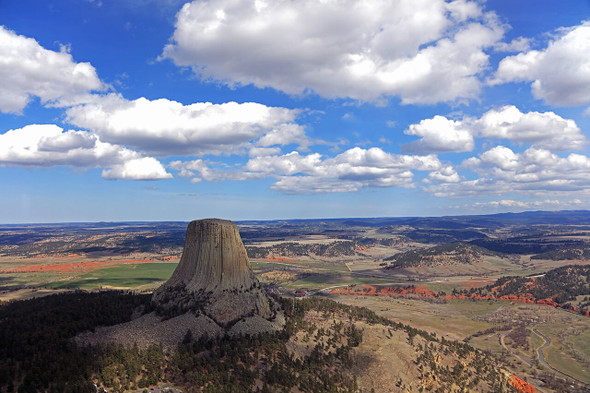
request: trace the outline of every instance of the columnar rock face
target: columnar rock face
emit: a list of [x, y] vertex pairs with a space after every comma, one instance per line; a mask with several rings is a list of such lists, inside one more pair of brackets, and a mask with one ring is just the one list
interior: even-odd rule
[[231, 221], [216, 219], [206, 219], [192, 222], [188, 225], [183, 253], [179, 264], [170, 279], [154, 293], [152, 300], [158, 312], [165, 316], [173, 316], [192, 311], [198, 314], [203, 313], [221, 326], [227, 327], [244, 318], [257, 316], [266, 319], [272, 318], [277, 308], [275, 302], [269, 298], [252, 271], [245, 249], [241, 240], [237, 226]]

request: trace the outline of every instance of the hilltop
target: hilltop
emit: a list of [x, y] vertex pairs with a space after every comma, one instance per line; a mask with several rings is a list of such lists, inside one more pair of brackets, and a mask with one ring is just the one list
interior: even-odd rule
[[514, 276], [502, 277], [492, 284], [479, 288], [473, 288], [468, 291], [454, 291], [453, 295], [474, 296], [485, 298], [499, 298], [512, 299], [525, 302], [550, 305], [555, 307], [566, 308], [590, 317], [590, 265], [571, 265], [553, 269], [543, 274], [530, 277], [518, 277]]
[[390, 263], [385, 265], [385, 269], [396, 269], [414, 267], [438, 267], [454, 265], [470, 265], [483, 262], [483, 256], [501, 256], [501, 254], [475, 245], [463, 243], [450, 243], [428, 248], [408, 251], [397, 254], [382, 260]]
[[572, 247], [562, 248], [535, 255], [530, 258], [534, 259], [546, 259], [559, 261], [560, 260], [590, 260], [590, 247], [586, 246], [584, 247]]

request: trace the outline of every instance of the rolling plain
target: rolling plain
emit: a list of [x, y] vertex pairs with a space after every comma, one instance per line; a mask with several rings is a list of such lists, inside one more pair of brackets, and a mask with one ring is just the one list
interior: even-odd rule
[[[257, 221], [237, 222], [253, 269], [259, 279], [269, 290], [295, 302], [312, 297], [328, 298], [345, 305], [366, 307], [387, 320], [408, 325], [451, 341], [467, 343], [493, 357], [522, 382], [521, 391], [590, 391], [590, 212], [576, 212], [540, 212], [459, 217]], [[0, 299], [4, 302], [75, 290], [94, 291], [120, 289], [149, 294], [170, 277], [179, 261], [187, 222], [132, 223], [98, 223], [7, 225], [0, 226]], [[366, 326], [365, 342], [378, 353], [379, 334]], [[380, 377], [367, 374], [359, 378], [359, 384], [369, 389]]]

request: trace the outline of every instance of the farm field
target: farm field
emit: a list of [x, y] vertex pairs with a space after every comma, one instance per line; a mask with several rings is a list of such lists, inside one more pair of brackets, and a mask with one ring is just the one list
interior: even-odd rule
[[127, 264], [109, 267], [82, 274], [72, 279], [54, 282], [45, 286], [46, 288], [63, 289], [82, 289], [86, 290], [103, 289], [132, 289], [140, 291], [152, 290], [156, 288], [169, 278], [177, 265], [176, 263], [144, 263], [142, 264]]
[[52, 290], [68, 290], [81, 289], [85, 290], [108, 289], [128, 289], [142, 291], [155, 289], [172, 274], [178, 262], [178, 258], [171, 258], [166, 262], [162, 262], [159, 255], [137, 254], [139, 255], [127, 255], [123, 258], [100, 258], [76, 256], [69, 258], [13, 258], [5, 257], [0, 260], [0, 300], [26, 298]]

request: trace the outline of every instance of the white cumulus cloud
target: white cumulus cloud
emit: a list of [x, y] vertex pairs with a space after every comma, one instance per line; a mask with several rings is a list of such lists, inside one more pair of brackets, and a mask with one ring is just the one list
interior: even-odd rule
[[494, 48], [497, 52], [518, 52], [525, 51], [529, 50], [530, 46], [530, 40], [524, 37], [519, 37], [509, 42], [511, 43], [506, 43], [502, 42], [495, 45]]
[[122, 164], [112, 166], [112, 168], [103, 170], [102, 177], [106, 179], [116, 179], [139, 180], [156, 180], [172, 178], [171, 174], [167, 173], [164, 167], [159, 161], [152, 157], [144, 157], [127, 161]]
[[466, 166], [470, 166], [473, 168], [477, 168], [482, 165], [492, 166], [504, 170], [508, 170], [517, 169], [519, 162], [519, 156], [510, 149], [503, 146], [497, 146], [481, 154], [479, 159], [471, 159], [466, 161]]
[[443, 167], [439, 170], [431, 171], [428, 176], [423, 181], [426, 183], [456, 183], [461, 181], [461, 177], [452, 166], [448, 165]]
[[464, 161], [462, 166], [471, 170], [480, 176], [476, 179], [430, 186], [424, 188], [438, 196], [498, 195], [513, 192], [547, 196], [550, 192], [557, 195], [569, 195], [573, 192], [590, 192], [590, 156], [572, 153], [566, 156], [560, 156], [544, 149], [531, 147], [521, 153], [517, 153], [504, 146], [497, 146], [482, 153], [477, 157], [473, 157]]
[[19, 129], [10, 130], [0, 136], [0, 166], [17, 166], [44, 167], [63, 166], [83, 168], [104, 167], [112, 168], [104, 171], [102, 177], [138, 180], [152, 180], [172, 177], [164, 169], [161, 163], [152, 157], [144, 157], [137, 152], [118, 145], [102, 142], [98, 136], [90, 132], [69, 130], [65, 131], [59, 126], [51, 124], [32, 124]]
[[67, 118], [70, 123], [95, 131], [104, 141], [134, 148], [150, 154], [161, 156], [170, 155], [193, 155], [234, 153], [257, 142], [265, 148], [275, 144], [308, 143], [303, 128], [294, 122], [299, 111], [277, 107], [270, 107], [253, 102], [241, 103], [231, 102], [220, 104], [200, 102], [187, 105], [167, 99], [150, 100], [143, 98], [130, 101], [116, 94], [111, 94], [106, 96], [96, 97], [92, 103], [72, 107], [67, 110]]
[[351, 192], [358, 191], [360, 185], [353, 182], [346, 182], [336, 179], [319, 179], [307, 176], [293, 176], [289, 177], [283, 177], [271, 186], [271, 189], [287, 194], [312, 194], [323, 193], [346, 192]]
[[532, 82], [531, 86], [533, 95], [537, 98], [545, 100], [549, 104], [564, 106], [575, 106], [590, 104], [590, 21], [586, 21], [581, 24], [573, 27], [560, 29], [557, 35], [544, 50], [532, 50], [502, 59], [491, 83], [495, 84], [511, 82]]
[[406, 144], [402, 147], [403, 151], [420, 153], [429, 152], [447, 152], [452, 151], [456, 152], [471, 151], [474, 147], [474, 143], [473, 136], [469, 129], [460, 121], [454, 121], [442, 116], [438, 115], [433, 118], [423, 120], [418, 124], [412, 124], [404, 133], [408, 135], [414, 135], [422, 137], [419, 140]]
[[296, 151], [281, 155], [265, 154], [250, 158], [244, 166], [236, 170], [226, 170], [221, 165], [200, 159], [191, 161], [174, 161], [169, 164], [170, 168], [177, 171], [179, 177], [192, 178], [190, 182], [206, 181], [247, 180], [273, 178], [277, 180], [271, 187], [271, 189], [290, 194], [337, 192], [355, 191], [367, 187], [414, 187], [414, 171], [429, 172], [429, 183], [457, 182], [459, 178], [452, 166], [442, 164], [435, 155], [401, 155], [388, 153], [379, 148], [364, 149], [356, 147], [335, 156], [323, 158], [319, 153], [302, 154]]
[[476, 202], [471, 205], [463, 206], [466, 208], [471, 208], [480, 210], [482, 208], [499, 208], [524, 209], [532, 209], [530, 208], [539, 209], [554, 209], [558, 208], [562, 209], [573, 208], [577, 207], [582, 204], [582, 201], [578, 199], [569, 200], [565, 199], [551, 199], [528, 201], [522, 201], [507, 199], [502, 199], [502, 200], [483, 202]]
[[404, 152], [426, 153], [457, 152], [472, 151], [474, 147], [474, 137], [478, 137], [510, 140], [520, 143], [524, 142], [529, 143], [535, 148], [548, 149], [554, 151], [581, 150], [587, 145], [588, 141], [574, 120], [563, 118], [553, 112], [530, 112], [524, 113], [514, 106], [510, 105], [488, 111], [479, 118], [466, 117], [460, 120], [454, 120], [438, 115], [431, 119], [426, 119], [417, 124], [410, 125], [404, 133], [408, 135], [415, 135], [421, 138], [401, 146]]
[[263, 156], [250, 159], [244, 168], [249, 171], [258, 172], [275, 175], [293, 175], [299, 173], [313, 173], [320, 169], [321, 163], [321, 155], [318, 153], [311, 154], [304, 156], [295, 151], [281, 156]]
[[251, 147], [248, 153], [249, 157], [270, 156], [277, 155], [281, 154], [281, 148], [279, 147]]
[[67, 106], [87, 100], [92, 91], [103, 90], [105, 87], [99, 79], [93, 66], [87, 62], [76, 63], [65, 47], [58, 52], [45, 49], [34, 39], [19, 35], [12, 31], [0, 25], [0, 82], [0, 111], [7, 113], [21, 113], [32, 97], [38, 97], [43, 104], [58, 106]]
[[587, 141], [581, 130], [573, 120], [563, 118], [552, 112], [533, 112], [523, 113], [514, 106], [506, 106], [496, 110], [491, 110], [484, 114], [474, 125], [479, 136], [486, 137], [508, 139], [533, 143], [536, 147], [550, 149], [554, 151], [573, 150], [580, 150], [586, 145]]
[[366, 187], [414, 187], [413, 183], [414, 171], [437, 171], [443, 169], [441, 162], [434, 155], [422, 156], [398, 155], [385, 152], [379, 148], [364, 149], [356, 147], [348, 150], [334, 157], [322, 159], [321, 155], [317, 153], [304, 155], [297, 152], [293, 152], [280, 156], [257, 157], [249, 160], [244, 169], [251, 173], [258, 173], [278, 178], [278, 182], [272, 185], [271, 189], [293, 194], [304, 193], [333, 192], [343, 192], [354, 191]]
[[474, 207], [509, 207], [528, 208], [534, 205], [529, 202], [525, 202], [512, 200], [500, 200], [498, 201], [482, 202], [478, 202], [474, 203]]
[[[204, 160], [200, 159], [189, 161], [173, 161], [168, 166], [172, 169], [179, 171], [178, 176], [180, 177], [193, 178], [189, 181], [194, 184], [204, 180], [212, 182], [229, 181], [240, 181], [258, 179], [265, 177], [265, 175], [260, 173], [256, 173], [240, 170], [231, 171], [227, 170], [212, 169], [210, 164]], [[200, 177], [195, 176], [197, 172]]]
[[353, 0], [332, 1], [310, 0], [293, 1], [287, 0], [209, 0], [186, 3], [177, 15], [176, 28], [170, 42], [164, 49], [162, 58], [170, 58], [178, 65], [191, 67], [201, 79], [221, 81], [230, 85], [253, 84], [258, 87], [269, 87], [292, 94], [300, 94], [312, 91], [324, 97], [345, 97], [372, 102], [389, 96], [400, 96], [403, 103], [431, 103], [476, 97], [479, 92], [481, 75], [489, 64], [487, 52], [502, 39], [504, 28], [493, 13], [484, 13], [477, 1], [413, 0], [386, 1], [376, 0], [359, 1]]

